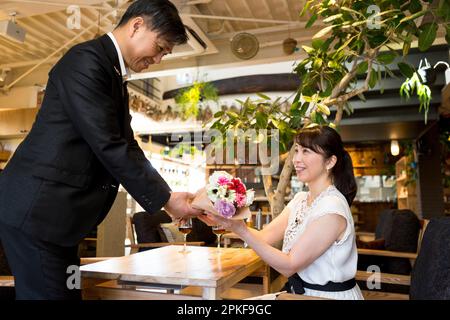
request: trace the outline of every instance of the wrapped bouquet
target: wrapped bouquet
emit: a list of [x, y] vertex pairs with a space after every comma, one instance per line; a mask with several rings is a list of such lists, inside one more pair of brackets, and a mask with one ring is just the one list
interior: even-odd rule
[[224, 171], [215, 171], [209, 178], [209, 183], [203, 188], [198, 191], [192, 203], [192, 207], [197, 209], [202, 210], [231, 219], [242, 219], [249, 218], [251, 214], [249, 207], [253, 202], [254, 198], [254, 189], [247, 190], [246, 187], [239, 178], [235, 178], [226, 172]]

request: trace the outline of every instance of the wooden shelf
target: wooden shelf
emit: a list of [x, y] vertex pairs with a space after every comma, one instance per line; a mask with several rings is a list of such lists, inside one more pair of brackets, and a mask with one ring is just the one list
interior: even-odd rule
[[397, 191], [398, 209], [409, 209], [413, 211], [418, 214], [417, 210], [418, 206], [416, 192], [415, 188], [413, 184], [407, 184], [408, 180], [407, 170], [408, 166], [408, 160], [406, 156], [404, 156], [397, 161], [395, 166], [396, 172], [396, 185]]

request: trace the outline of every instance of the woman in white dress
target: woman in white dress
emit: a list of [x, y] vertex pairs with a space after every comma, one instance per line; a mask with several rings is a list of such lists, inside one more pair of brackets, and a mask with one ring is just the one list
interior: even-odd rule
[[[315, 126], [315, 127], [303, 129], [296, 138], [295, 153], [293, 163], [298, 179], [308, 185], [310, 191], [297, 193], [281, 213], [261, 231], [247, 227], [243, 221], [226, 219], [212, 214], [203, 215], [200, 219], [210, 225], [219, 224], [239, 235], [265, 262], [289, 279], [283, 290], [294, 293], [333, 299], [355, 300], [364, 298], [355, 280], [357, 268], [357, 252], [353, 219], [349, 208], [356, 194], [356, 186], [351, 159], [348, 152], [344, 150], [341, 138], [335, 130], [327, 126]], [[282, 251], [272, 246], [283, 238]]]

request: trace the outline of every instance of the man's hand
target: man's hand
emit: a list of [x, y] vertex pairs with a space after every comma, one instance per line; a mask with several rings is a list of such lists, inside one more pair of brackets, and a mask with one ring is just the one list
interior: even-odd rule
[[166, 211], [174, 220], [178, 220], [186, 216], [198, 216], [203, 213], [203, 211], [192, 208], [191, 203], [192, 199], [194, 198], [194, 194], [187, 192], [172, 192], [169, 200], [164, 207]]

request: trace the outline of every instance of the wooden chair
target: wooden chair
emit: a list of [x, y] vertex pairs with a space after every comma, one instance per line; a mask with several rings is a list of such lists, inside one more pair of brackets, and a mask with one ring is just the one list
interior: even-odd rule
[[[430, 220], [422, 219], [420, 221], [420, 228], [418, 237], [417, 252], [403, 252], [386, 250], [382, 250], [368, 249], [358, 248], [358, 255], [366, 255], [386, 257], [402, 258], [406, 258], [410, 260], [412, 266], [417, 258], [420, 248], [424, 232]], [[375, 239], [375, 234], [366, 232], [362, 233], [356, 232], [356, 236], [362, 238], [366, 241], [371, 239]]]
[[[137, 240], [136, 232], [132, 217], [127, 217], [127, 223], [128, 233], [130, 241], [130, 244], [125, 247], [131, 247], [130, 254], [138, 253], [141, 248], [157, 248], [170, 245], [183, 245], [185, 242], [165, 242], [143, 243], [138, 243]], [[205, 244], [203, 241], [198, 241], [196, 242], [187, 242], [186, 245], [197, 246], [201, 246]]]
[[[429, 220], [424, 219], [420, 221], [421, 227], [418, 238], [417, 252], [413, 253], [409, 252], [401, 252], [385, 250], [362, 249], [358, 249], [358, 254], [363, 255], [368, 255], [385, 257], [404, 258], [408, 258], [412, 266], [413, 266], [420, 252], [422, 240], [428, 224]], [[361, 290], [366, 300], [409, 300], [409, 294], [403, 294], [386, 292], [375, 290]], [[378, 274], [381, 284], [389, 284], [409, 286], [411, 285], [411, 275], [406, 275], [383, 273]], [[361, 281], [369, 281], [373, 275], [371, 272], [357, 271], [356, 280]], [[366, 232], [364, 236], [369, 236]]]

